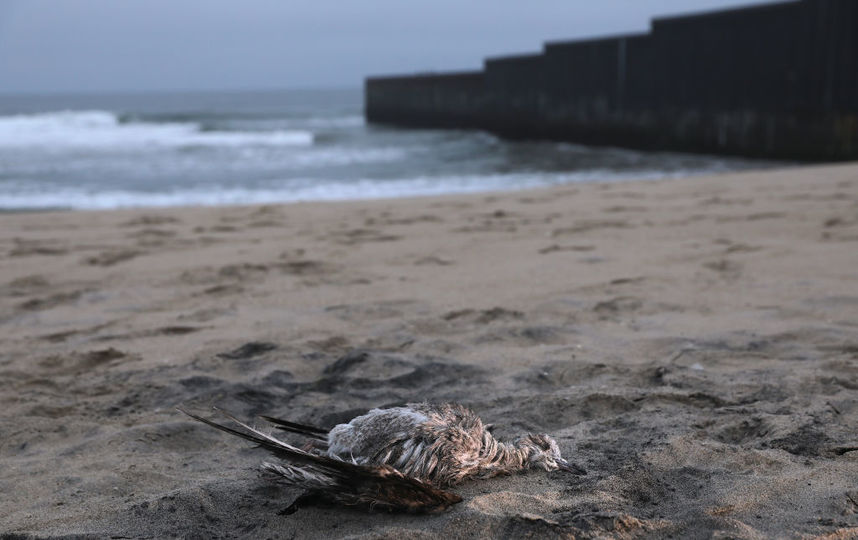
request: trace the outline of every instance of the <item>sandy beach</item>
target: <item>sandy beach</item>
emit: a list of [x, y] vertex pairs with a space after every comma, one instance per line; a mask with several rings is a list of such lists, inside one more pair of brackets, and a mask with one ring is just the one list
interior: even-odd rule
[[[672, 180], [573, 185], [527, 191], [408, 199], [262, 206], [0, 214], [0, 532], [15, 538], [91, 535], [95, 537], [422, 538], [858, 538], [858, 166], [850, 163]], [[266, 414], [329, 427], [376, 406], [424, 400], [462, 402], [496, 425], [495, 435], [510, 439], [530, 431], [555, 435], [564, 454], [590, 471], [586, 476], [539, 472], [464, 484], [455, 489], [465, 500], [446, 513], [426, 516], [394, 515], [326, 507], [304, 508], [291, 515], [278, 515], [297, 495], [258, 472], [266, 453], [181, 415], [176, 405], [209, 415], [214, 404], [246, 418]]]

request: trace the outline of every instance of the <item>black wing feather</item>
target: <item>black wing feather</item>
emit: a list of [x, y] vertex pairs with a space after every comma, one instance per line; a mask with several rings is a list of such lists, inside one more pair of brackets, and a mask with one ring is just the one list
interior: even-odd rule
[[327, 442], [328, 438], [327, 439], [328, 430], [326, 430], [312, 426], [288, 421], [268, 416], [262, 415], [262, 418], [274, 424], [280, 429], [290, 432], [299, 434], [322, 441]]

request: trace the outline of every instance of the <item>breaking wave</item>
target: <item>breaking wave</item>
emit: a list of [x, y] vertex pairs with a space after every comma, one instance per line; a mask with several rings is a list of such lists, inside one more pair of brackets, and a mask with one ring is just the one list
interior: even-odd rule
[[120, 117], [112, 112], [100, 110], [84, 111], [64, 111], [8, 116], [0, 116], [0, 149], [42, 149], [48, 151], [79, 149], [111, 151], [116, 150], [136, 150], [144, 148], [221, 147], [264, 146], [311, 146], [314, 141], [313, 132], [303, 130], [243, 131], [228, 131], [206, 130], [196, 121], [174, 121], [158, 123], [121, 121]]
[[[677, 171], [667, 175], [662, 171], [640, 171], [624, 173], [602, 170], [577, 173], [461, 175], [391, 179], [320, 180], [315, 178], [271, 180], [254, 187], [224, 186], [198, 186], [159, 192], [128, 190], [91, 190], [67, 187], [44, 190], [27, 189], [21, 182], [0, 199], [0, 209], [17, 210], [48, 208], [91, 209], [107, 209], [137, 207], [209, 206], [223, 205], [394, 198], [405, 197], [522, 189], [573, 182], [598, 182], [664, 178], [670, 176], [687, 176], [701, 171]], [[0, 182], [0, 192], [4, 183], [11, 188], [11, 182]]]

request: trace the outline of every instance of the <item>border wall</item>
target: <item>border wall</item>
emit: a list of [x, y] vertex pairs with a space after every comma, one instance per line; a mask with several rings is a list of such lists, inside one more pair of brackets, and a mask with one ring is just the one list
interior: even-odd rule
[[365, 84], [365, 112], [368, 122], [409, 127], [481, 129], [509, 138], [545, 139], [656, 150], [673, 150], [794, 160], [822, 161], [858, 159], [858, 0], [797, 0], [700, 14], [653, 19], [649, 33], [588, 40], [546, 43], [540, 54], [487, 58], [481, 71], [368, 78]]

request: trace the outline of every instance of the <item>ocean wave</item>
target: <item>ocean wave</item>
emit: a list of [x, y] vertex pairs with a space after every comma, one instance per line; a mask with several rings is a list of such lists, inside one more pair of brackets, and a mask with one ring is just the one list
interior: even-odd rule
[[407, 149], [394, 147], [366, 148], [352, 148], [335, 147], [331, 148], [315, 148], [311, 151], [292, 154], [274, 163], [274, 165], [287, 169], [308, 169], [320, 167], [342, 166], [364, 164], [388, 163], [404, 161], [408, 154]]
[[146, 148], [219, 147], [267, 146], [311, 146], [314, 141], [313, 132], [305, 130], [243, 131], [227, 131], [203, 130], [200, 124], [195, 122], [176, 122], [154, 123], [128, 121], [109, 111], [92, 110], [88, 111], [62, 111], [24, 115], [0, 116], [0, 149], [38, 149], [53, 150], [76, 149], [101, 150], [122, 150]]
[[431, 176], [382, 180], [368, 178], [349, 181], [310, 179], [271, 180], [261, 187], [218, 186], [194, 187], [158, 192], [123, 190], [90, 190], [70, 187], [38, 189], [25, 181], [0, 183], [0, 210], [62, 208], [89, 210], [140, 207], [206, 206], [346, 200], [399, 198], [404, 197], [515, 190], [569, 183], [656, 179], [704, 174], [700, 169], [668, 172], [653, 170], [619, 172], [607, 170], [591, 170], [571, 173], [520, 173], [475, 175]]

